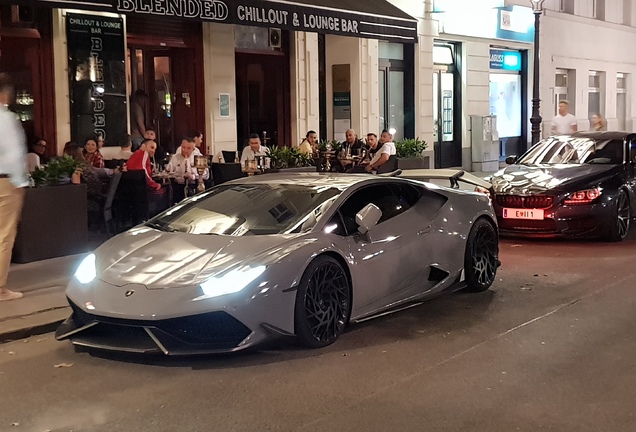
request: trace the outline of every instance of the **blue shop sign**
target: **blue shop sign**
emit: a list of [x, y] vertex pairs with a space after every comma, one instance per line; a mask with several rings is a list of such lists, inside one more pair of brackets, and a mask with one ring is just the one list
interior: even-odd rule
[[510, 51], [490, 49], [490, 69], [502, 70], [515, 71], [521, 71], [522, 61], [520, 52], [514, 51]]

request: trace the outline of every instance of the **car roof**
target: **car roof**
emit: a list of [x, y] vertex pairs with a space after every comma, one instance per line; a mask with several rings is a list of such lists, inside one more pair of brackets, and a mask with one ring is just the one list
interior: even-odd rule
[[593, 132], [577, 132], [571, 135], [572, 137], [579, 138], [585, 138], [592, 139], [597, 141], [606, 140], [623, 140], [627, 138], [636, 138], [636, 133], [632, 132], [612, 131], [595, 131]]

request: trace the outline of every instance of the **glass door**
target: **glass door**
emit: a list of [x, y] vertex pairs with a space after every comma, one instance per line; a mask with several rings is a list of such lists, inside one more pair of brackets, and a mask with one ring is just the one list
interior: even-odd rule
[[455, 139], [456, 122], [455, 91], [455, 79], [454, 74], [443, 69], [433, 72], [433, 110], [435, 153], [435, 168], [441, 168], [461, 166], [461, 141]]

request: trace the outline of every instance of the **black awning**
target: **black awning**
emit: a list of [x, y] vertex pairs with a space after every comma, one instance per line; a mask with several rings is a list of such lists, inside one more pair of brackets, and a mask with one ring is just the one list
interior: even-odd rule
[[139, 14], [223, 23], [279, 28], [290, 30], [303, 31], [413, 43], [417, 41], [417, 20], [402, 11], [385, 0], [82, 0], [78, 1], [64, 0], [0, 0], [0, 4], [29, 4], [35, 6], [42, 6], [88, 10], [97, 10], [128, 14]]

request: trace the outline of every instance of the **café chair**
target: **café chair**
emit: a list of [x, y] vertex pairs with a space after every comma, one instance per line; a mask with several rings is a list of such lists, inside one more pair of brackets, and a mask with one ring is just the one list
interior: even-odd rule
[[213, 179], [215, 185], [219, 185], [228, 181], [240, 178], [246, 176], [242, 171], [240, 164], [231, 164], [213, 163], [211, 169]]
[[116, 192], [122, 176], [122, 172], [115, 172], [111, 178], [104, 203], [103, 210], [103, 219], [106, 230], [107, 236], [110, 238], [116, 232], [116, 228], [113, 223], [113, 216], [112, 207]]
[[239, 153], [232, 151], [227, 151], [223, 150], [222, 152], [222, 156], [225, 163], [234, 163], [238, 153], [238, 157], [240, 161], [241, 154], [240, 156], [240, 151]]
[[377, 170], [377, 174], [383, 174], [392, 172], [397, 170], [398, 168], [398, 160], [396, 155], [391, 155], [388, 160], [387, 162], [380, 166]]

